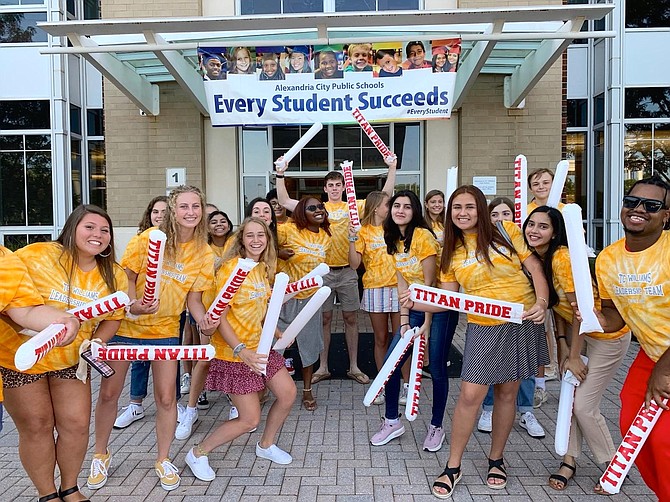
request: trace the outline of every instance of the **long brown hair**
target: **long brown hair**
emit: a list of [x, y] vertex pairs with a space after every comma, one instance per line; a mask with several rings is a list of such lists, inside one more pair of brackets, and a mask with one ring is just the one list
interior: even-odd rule
[[493, 265], [489, 254], [490, 248], [509, 259], [512, 259], [501, 252], [498, 247], [509, 248], [510, 246], [491, 221], [485, 196], [480, 189], [472, 185], [463, 185], [455, 190], [449, 199], [446, 211], [446, 219], [444, 229], [444, 246], [441, 259], [441, 269], [444, 273], [449, 269], [458, 241], [465, 246], [465, 240], [463, 232], [453, 223], [452, 214], [452, 207], [454, 199], [461, 194], [470, 194], [475, 198], [477, 213], [477, 241], [475, 255], [477, 259], [485, 261], [489, 266]]
[[178, 196], [185, 193], [194, 193], [199, 197], [201, 208], [201, 218], [194, 232], [194, 239], [197, 249], [207, 245], [208, 232], [207, 229], [207, 223], [205, 215], [205, 197], [198, 187], [181, 185], [172, 190], [168, 198], [168, 205], [164, 219], [160, 226], [160, 230], [164, 232], [167, 236], [166, 247], [166, 258], [175, 262], [177, 258], [178, 242], [178, 226], [175, 217]]
[[232, 244], [223, 257], [224, 262], [237, 257], [246, 258], [246, 250], [243, 243], [245, 227], [250, 223], [257, 223], [261, 225], [265, 233], [267, 241], [266, 248], [259, 259], [259, 264], [265, 264], [268, 275], [272, 283], [276, 272], [277, 260], [277, 247], [275, 243], [275, 239], [273, 233], [270, 229], [265, 221], [257, 217], [247, 217], [240, 225], [233, 235], [231, 236]]
[[[443, 227], [445, 223], [445, 216], [446, 202], [444, 193], [440, 190], [435, 189], [430, 191], [425, 195], [424, 202], [424, 219], [426, 223], [431, 229], [434, 227], [434, 223], [436, 222]], [[443, 201], [443, 208], [441, 212], [434, 221], [432, 217], [428, 208], [428, 201], [435, 196], [441, 196]]]
[[385, 199], [389, 199], [390, 197], [386, 192], [380, 191], [373, 191], [368, 194], [365, 200], [365, 210], [360, 222], [362, 226], [367, 225], [374, 225], [375, 210], [383, 204]]
[[138, 234], [143, 232], [149, 228], [153, 227], [151, 219], [151, 215], [154, 207], [157, 202], [164, 202], [167, 206], [168, 200], [168, 196], [157, 196], [152, 199], [149, 203], [138, 225]]

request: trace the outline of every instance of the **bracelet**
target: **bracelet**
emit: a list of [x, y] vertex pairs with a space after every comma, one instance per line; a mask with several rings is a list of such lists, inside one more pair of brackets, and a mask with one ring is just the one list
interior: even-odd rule
[[536, 297], [538, 300], [542, 300], [545, 304], [546, 305], [548, 305], [548, 300], [542, 297], [538, 297], [540, 296]]
[[400, 327], [407, 326], [412, 326], [408, 323], [404, 323], [400, 325]]
[[275, 178], [283, 179], [285, 176], [282, 174], [277, 174], [276, 173]]
[[400, 314], [400, 317], [409, 317], [409, 313], [407, 314]]
[[233, 353], [234, 357], [239, 357], [240, 354], [242, 350], [243, 350], [247, 347], [246, 346], [244, 343], [240, 343], [233, 349]]
[[559, 335], [561, 336], [557, 336], [556, 339], [557, 341], [561, 339], [563, 339], [567, 340], [567, 336], [563, 335]]
[[358, 236], [349, 236], [348, 239], [350, 243], [353, 243], [357, 241], [358, 240]]

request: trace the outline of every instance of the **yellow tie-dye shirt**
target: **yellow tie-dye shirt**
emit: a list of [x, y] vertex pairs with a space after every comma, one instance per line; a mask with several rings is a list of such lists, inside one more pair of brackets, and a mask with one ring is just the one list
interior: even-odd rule
[[438, 253], [436, 259], [437, 265], [438, 270], [440, 266], [444, 243], [444, 228], [443, 224], [439, 221], [431, 220], [431, 227], [439, 245]]
[[605, 248], [598, 256], [596, 263], [596, 272], [599, 291], [601, 299], [611, 299], [624, 320], [637, 338], [643, 350], [653, 361], [657, 361], [670, 347], [670, 291], [666, 294], [670, 280], [670, 232], [663, 232], [655, 244], [640, 252], [631, 252], [626, 249], [624, 238]]
[[[160, 286], [160, 305], [157, 313], [149, 315], [141, 315], [137, 320], [124, 319], [118, 332], [119, 335], [131, 338], [152, 339], [179, 337], [179, 319], [189, 292], [202, 292], [210, 288], [214, 280], [214, 254], [209, 246], [204, 242], [200, 245], [192, 240], [185, 243], [178, 243], [176, 262], [164, 260]], [[122, 266], [138, 274], [136, 282], [136, 293], [138, 301], [142, 300], [146, 279], [147, 253], [150, 229], [140, 234], [127, 248], [121, 262]]]
[[[325, 263], [328, 250], [332, 242], [331, 237], [322, 229], [315, 233], [307, 229], [298, 230], [295, 223], [287, 223], [277, 228], [279, 248], [289, 248], [294, 251], [294, 255], [284, 261], [281, 270], [289, 276], [290, 282], [297, 281], [321, 263]], [[312, 296], [317, 290], [313, 289], [296, 294], [295, 298], [302, 299]]]
[[355, 248], [357, 252], [361, 254], [363, 264], [365, 268], [365, 272], [362, 279], [364, 288], [368, 289], [386, 287], [393, 287], [397, 286], [397, 277], [394, 266], [395, 264], [393, 257], [388, 254], [386, 244], [384, 240], [384, 232], [382, 226], [364, 225], [358, 233], [358, 239], [355, 243]]
[[[328, 219], [330, 223], [330, 228], [332, 243], [325, 262], [332, 267], [340, 267], [348, 265], [348, 255], [349, 243], [348, 241], [349, 215], [347, 202], [326, 202], [325, 207], [328, 213]], [[359, 216], [362, 218], [364, 214], [365, 204], [364, 200], [356, 200]]]
[[[530, 215], [532, 211], [533, 211], [538, 207], [540, 207], [534, 200], [527, 204], [527, 215]], [[559, 202], [558, 207], [557, 209], [561, 212], [564, 207], [566, 205], [560, 202]]]
[[[505, 221], [504, 226], [512, 242], [516, 252], [511, 251], [508, 247], [498, 247], [503, 255], [489, 248], [489, 256], [494, 266], [476, 257], [477, 234], [465, 234], [465, 246], [459, 242], [456, 247], [451, 263], [445, 272], [439, 272], [438, 279], [442, 283], [458, 282], [466, 294], [524, 304], [524, 310], [529, 309], [536, 301], [534, 290], [521, 269], [521, 262], [526, 259], [532, 254], [526, 245], [520, 229], [513, 222]], [[505, 321], [468, 314], [468, 322], [480, 325], [488, 326], [501, 324]]]
[[[126, 292], [128, 285], [127, 277], [122, 268], [116, 265], [114, 271], [116, 290], [110, 292], [97, 266], [86, 272], [75, 266], [73, 276], [69, 278], [70, 266], [70, 258], [62, 253], [63, 247], [54, 241], [45, 243], [34, 243], [16, 251], [15, 255], [25, 264], [32, 281], [45, 304], [64, 311], [80, 306], [118, 291]], [[90, 338], [100, 322], [104, 320], [121, 320], [126, 312], [122, 309], [102, 317], [83, 322], [74, 341], [66, 346], [53, 348], [45, 357], [25, 373], [39, 374], [71, 367], [79, 363], [79, 348], [82, 342]], [[13, 357], [20, 344], [31, 337], [19, 335], [4, 347], [0, 356], [0, 364], [15, 371]]]
[[396, 245], [397, 252], [393, 255], [395, 262], [395, 268], [402, 276], [408, 286], [413, 283], [425, 285], [425, 281], [423, 272], [422, 261], [430, 256], [435, 256], [439, 249], [439, 245], [433, 234], [428, 230], [424, 228], [415, 228], [413, 233], [412, 240], [409, 252], [404, 252], [404, 242], [399, 240]]

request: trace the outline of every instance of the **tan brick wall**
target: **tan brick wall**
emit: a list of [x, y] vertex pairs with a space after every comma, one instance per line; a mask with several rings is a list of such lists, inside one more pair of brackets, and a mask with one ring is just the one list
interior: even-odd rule
[[[102, 18], [138, 18], [159, 17], [163, 18], [172, 17], [189, 17], [202, 15], [201, 0], [143, 0], [139, 1], [135, 0], [102, 0], [101, 5]], [[227, 2], [231, 0], [223, 0]]]

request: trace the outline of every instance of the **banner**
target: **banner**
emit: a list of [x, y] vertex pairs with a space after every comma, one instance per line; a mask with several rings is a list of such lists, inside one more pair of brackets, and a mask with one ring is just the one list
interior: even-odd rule
[[200, 66], [204, 80], [209, 112], [213, 126], [261, 125], [329, 123], [354, 123], [352, 112], [358, 108], [369, 121], [424, 120], [450, 117], [458, 62], [461, 48], [459, 38], [425, 43], [421, 41], [407, 42], [355, 43], [333, 46], [251, 47], [202, 47], [198, 49]]

